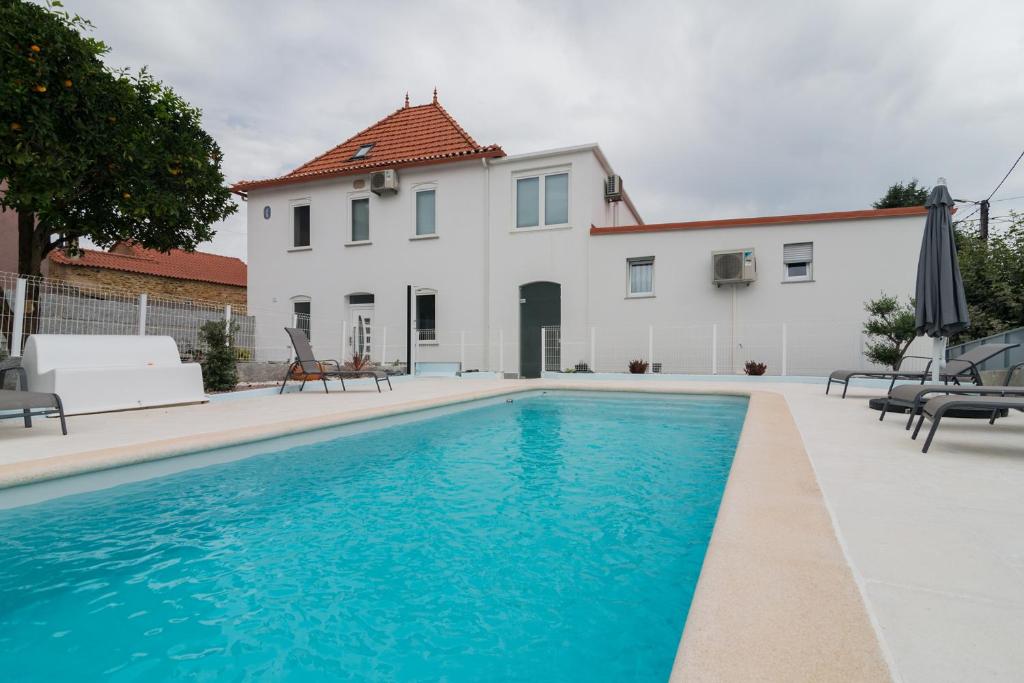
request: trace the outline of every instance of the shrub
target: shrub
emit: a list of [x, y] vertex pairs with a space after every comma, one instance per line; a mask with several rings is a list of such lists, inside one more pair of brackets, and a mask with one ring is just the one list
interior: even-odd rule
[[630, 373], [635, 374], [644, 374], [647, 372], [649, 365], [647, 361], [640, 359], [630, 360], [628, 367]]
[[234, 388], [238, 382], [237, 369], [231, 346], [231, 332], [235, 331], [233, 325], [230, 333], [224, 321], [212, 320], [203, 324], [200, 328], [200, 340], [204, 348], [201, 364], [204, 384], [204, 388], [208, 391], [228, 391]]
[[744, 370], [747, 375], [756, 376], [764, 375], [767, 369], [767, 364], [755, 361], [745, 361]]
[[900, 302], [898, 298], [882, 293], [878, 299], [868, 301], [865, 305], [865, 309], [869, 316], [863, 327], [864, 332], [869, 338], [865, 346], [864, 355], [872, 362], [896, 369], [907, 349], [916, 337], [914, 303], [912, 299], [906, 303]]
[[345, 369], [356, 371], [364, 370], [369, 364], [369, 359], [365, 356], [357, 353], [353, 355], [350, 361], [345, 364]]
[[587, 373], [591, 372], [588, 363], [584, 361], [581, 361], [575, 364], [574, 371], [576, 372]]

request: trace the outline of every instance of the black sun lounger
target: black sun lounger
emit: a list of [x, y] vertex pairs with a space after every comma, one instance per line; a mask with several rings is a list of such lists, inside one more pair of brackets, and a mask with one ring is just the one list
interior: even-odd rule
[[[23, 419], [25, 428], [32, 427], [32, 417], [57, 414], [60, 420], [62, 435], [68, 435], [62, 402], [57, 394], [42, 393], [23, 390], [14, 390], [0, 389], [0, 419]], [[0, 371], [0, 387], [2, 387], [5, 375], [12, 370], [17, 371], [20, 378], [20, 387], [24, 388], [26, 385], [24, 368], [8, 368]]]
[[[1019, 346], [1019, 344], [1001, 344], [987, 344], [976, 347], [958, 357], [948, 361], [939, 376], [940, 381], [959, 384], [961, 380], [967, 380], [980, 385], [982, 381], [978, 365], [1009, 349]], [[931, 378], [930, 359], [917, 356], [904, 356], [900, 362], [900, 367], [906, 358], [921, 358], [929, 361], [929, 367], [921, 371], [899, 370], [886, 371], [836, 370], [829, 375], [825, 393], [828, 394], [832, 383], [844, 384], [842, 396], [845, 399], [850, 380], [854, 378], [869, 378], [890, 379], [890, 392], [897, 380], [915, 380], [922, 384]]]
[[389, 390], [393, 390], [387, 373], [375, 370], [344, 370], [336, 359], [320, 360], [315, 358], [307, 337], [301, 329], [295, 328], [285, 328], [296, 354], [296, 361], [290, 365], [282, 383], [279, 393], [283, 393], [284, 387], [294, 371], [301, 369], [303, 376], [300, 392], [303, 389], [308, 375], [317, 375], [322, 382], [326, 393], [329, 393], [326, 381], [329, 378], [338, 378], [342, 384], [343, 391], [347, 391], [344, 382], [345, 378], [372, 377], [375, 381], [379, 394], [381, 390], [381, 381], [387, 382]]
[[[903, 409], [909, 413], [905, 429], [909, 430], [913, 424], [914, 417], [919, 414], [923, 405], [935, 394], [958, 395], [1007, 396], [1024, 395], [1024, 386], [994, 385], [983, 386], [934, 384], [908, 384], [892, 388], [884, 401], [879, 419], [883, 420], [890, 409]], [[989, 417], [988, 412], [975, 410], [949, 415], [951, 417]], [[1009, 369], [1006, 381], [1008, 382], [1016, 370], [1024, 368], [1024, 362]]]
[[922, 453], [927, 453], [942, 418], [955, 409], [969, 408], [990, 411], [990, 418], [989, 423], [993, 424], [1000, 413], [1005, 410], [1019, 410], [1024, 411], [1024, 396], [970, 396], [949, 395], [932, 398], [925, 404], [911, 438], [916, 439], [926, 417], [932, 421], [930, 430], [922, 449]]

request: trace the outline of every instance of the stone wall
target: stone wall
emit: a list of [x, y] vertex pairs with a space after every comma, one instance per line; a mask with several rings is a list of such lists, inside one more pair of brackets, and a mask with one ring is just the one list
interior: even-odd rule
[[153, 297], [163, 296], [188, 300], [229, 304], [235, 307], [246, 307], [246, 288], [221, 284], [161, 277], [92, 267], [70, 266], [50, 262], [48, 276], [66, 281], [81, 287], [98, 287], [111, 288], [127, 294], [137, 295], [143, 293]]

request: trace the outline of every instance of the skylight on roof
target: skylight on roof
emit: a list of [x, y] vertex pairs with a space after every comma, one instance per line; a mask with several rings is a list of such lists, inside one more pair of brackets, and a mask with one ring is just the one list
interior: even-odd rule
[[373, 147], [375, 143], [370, 143], [360, 146], [351, 159], [353, 160], [365, 158], [369, 153]]

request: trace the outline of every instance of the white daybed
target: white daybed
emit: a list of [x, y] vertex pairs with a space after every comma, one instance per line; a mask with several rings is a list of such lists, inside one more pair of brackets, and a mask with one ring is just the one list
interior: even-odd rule
[[67, 415], [203, 402], [208, 400], [204, 393], [200, 364], [181, 362], [175, 341], [168, 336], [94, 335], [30, 335], [22, 359], [30, 391], [58, 394], [61, 398]]

